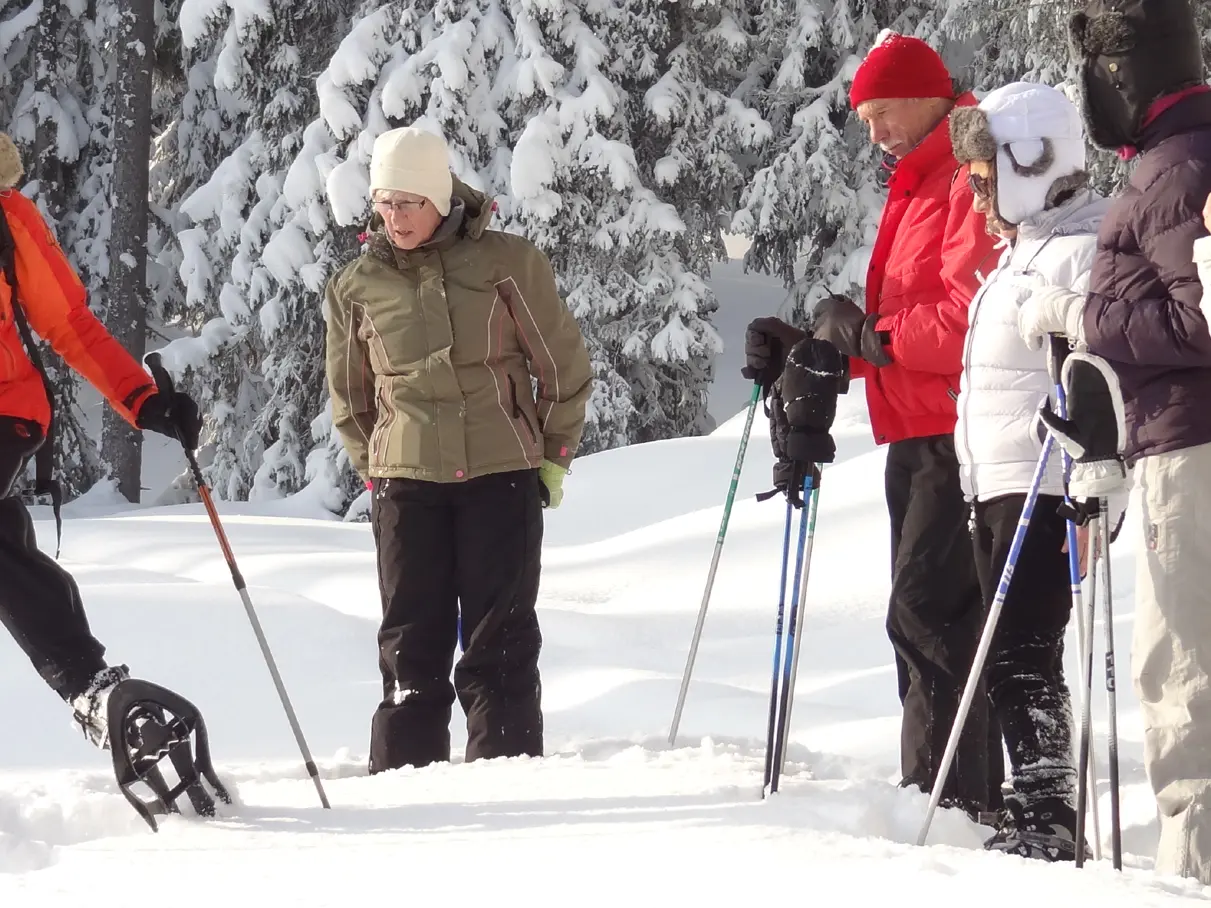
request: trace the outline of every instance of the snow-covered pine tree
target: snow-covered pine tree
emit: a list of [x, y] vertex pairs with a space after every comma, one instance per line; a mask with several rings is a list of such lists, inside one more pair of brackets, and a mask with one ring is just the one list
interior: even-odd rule
[[330, 226], [322, 209], [314, 156], [327, 150], [311, 141], [306, 129], [319, 111], [310, 74], [322, 67], [348, 25], [341, 3], [317, 1], [303, 5], [288, 2], [211, 4], [206, 0], [184, 0], [181, 9], [182, 37], [188, 50], [184, 117], [172, 127], [175, 135], [166, 152], [166, 173], [184, 182], [176, 191], [179, 209], [191, 226], [177, 225], [179, 267], [186, 295], [175, 324], [190, 334], [166, 347], [168, 363], [183, 375], [193, 372], [211, 425], [206, 478], [222, 498], [273, 497], [298, 491], [306, 482], [309, 420], [321, 412], [325, 398], [320, 291], [335, 254]]
[[510, 5], [517, 25], [519, 65], [511, 119], [522, 126], [511, 171], [515, 226], [546, 249], [584, 331], [597, 372], [597, 387], [588, 407], [584, 451], [710, 430], [706, 399], [712, 362], [722, 343], [709, 321], [716, 304], [707, 284], [711, 260], [723, 257], [721, 211], [727, 211], [740, 178], [734, 157], [754, 141], [763, 123], [732, 96], [751, 46], [739, 3], [669, 4], [636, 0], [615, 4], [550, 4], [517, 0]]
[[[737, 87], [756, 46], [742, 3], [725, 0], [703, 3], [638, 3], [639, 10], [651, 16], [659, 30], [637, 29], [632, 46], [614, 36], [620, 52], [615, 68], [628, 95], [632, 144], [645, 190], [634, 200], [651, 211], [666, 205], [680, 226], [662, 224], [643, 240], [644, 254], [638, 274], [640, 292], [624, 354], [643, 349], [622, 372], [629, 377], [637, 403], [640, 441], [702, 433], [714, 427], [706, 413], [714, 358], [724, 343], [710, 323], [717, 306], [708, 284], [712, 262], [727, 258], [722, 236], [726, 223], [720, 212], [729, 212], [744, 181], [737, 161], [768, 137], [764, 120], [737, 97]], [[641, 19], [628, 9], [625, 20], [634, 26]]]
[[841, 0], [823, 5], [812, 0], [775, 0], [753, 3], [762, 53], [747, 76], [742, 97], [764, 115], [771, 138], [764, 146], [732, 228], [754, 242], [746, 257], [746, 268], [779, 276], [790, 292], [790, 302], [779, 315], [800, 324], [820, 300], [833, 293], [847, 295], [863, 305], [866, 272], [886, 194], [881, 151], [869, 141], [868, 133], [849, 108], [848, 92], [855, 69], [884, 29], [915, 35], [948, 52], [940, 42], [936, 10], [900, 0]]
[[[23, 191], [36, 201], [89, 291], [90, 307], [104, 319], [104, 285], [108, 274], [109, 178], [112, 167], [112, 45], [109, 41], [116, 8], [112, 0], [100, 0], [86, 5], [55, 0], [34, 0], [5, 21], [0, 37], [11, 79], [6, 86], [10, 133], [22, 149], [26, 173]], [[55, 390], [56, 432], [56, 460], [67, 497], [87, 489], [106, 471], [96, 446], [102, 417], [96, 409], [82, 419], [79, 379], [43, 341], [40, 350]]]
[[592, 186], [579, 180], [577, 166], [585, 160], [600, 159], [612, 146], [600, 133], [600, 124], [615, 119], [621, 132], [621, 98], [601, 69], [609, 49], [583, 20], [576, 5], [540, 0], [511, 0], [510, 10], [515, 26], [516, 65], [504, 75], [509, 87], [508, 119], [517, 125], [509, 175], [510, 194], [502, 202], [502, 219], [509, 228], [533, 240], [550, 257], [560, 289], [582, 329], [594, 374], [594, 387], [587, 405], [581, 452], [590, 453], [628, 444], [639, 430], [638, 411], [629, 379], [624, 375], [619, 339], [606, 336], [619, 311], [615, 291], [620, 292], [626, 278], [610, 266], [613, 243], [605, 234], [598, 238], [596, 222], [602, 205], [601, 193], [614, 191], [608, 177]]

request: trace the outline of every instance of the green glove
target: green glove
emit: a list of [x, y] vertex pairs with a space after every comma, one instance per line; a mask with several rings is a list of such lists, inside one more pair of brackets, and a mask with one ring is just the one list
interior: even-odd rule
[[563, 495], [562, 486], [564, 478], [568, 470], [548, 460], [544, 460], [539, 468], [539, 478], [542, 486], [543, 498], [543, 507], [556, 508], [560, 505]]

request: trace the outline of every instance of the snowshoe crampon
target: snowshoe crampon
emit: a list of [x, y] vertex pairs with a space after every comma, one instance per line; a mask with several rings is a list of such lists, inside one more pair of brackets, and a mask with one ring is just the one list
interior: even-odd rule
[[[231, 797], [218, 779], [212, 764], [205, 724], [198, 709], [183, 697], [163, 687], [137, 679], [129, 679], [118, 683], [109, 696], [107, 706], [110, 745], [115, 773], [122, 793], [154, 831], [159, 831], [154, 816], [181, 813], [175, 802], [184, 792], [198, 816], [215, 816], [215, 797], [229, 805]], [[143, 801], [131, 788], [141, 784], [151, 791], [151, 798]], [[163, 773], [166, 768], [172, 769], [177, 781], [171, 786]], [[213, 796], [203, 784], [203, 780], [213, 788]], [[163, 768], [159, 765], [167, 759], [169, 766]]]

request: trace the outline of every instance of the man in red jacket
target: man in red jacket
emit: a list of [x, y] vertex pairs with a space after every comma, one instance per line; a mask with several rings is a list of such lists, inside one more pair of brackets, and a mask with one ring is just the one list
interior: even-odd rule
[[47, 381], [28, 352], [24, 337], [31, 328], [108, 399], [109, 403], [133, 426], [179, 438], [190, 448], [196, 447], [201, 422], [196, 404], [185, 393], [161, 394], [141, 366], [107, 331], [88, 308], [86, 291], [35, 205], [15, 188], [24, 171], [13, 140], [0, 132], [0, 214], [5, 228], [0, 283], [0, 578], [0, 621], [25, 653], [45, 683], [70, 706], [87, 739], [102, 749], [110, 747], [105, 708], [108, 694], [118, 682], [130, 676], [125, 666], [107, 666], [102, 644], [92, 635], [77, 585], [71, 575], [38, 548], [32, 517], [13, 489], [31, 457], [50, 442], [47, 437], [53, 416]]
[[[832, 342], [848, 358], [852, 378], [863, 378], [875, 442], [888, 445], [885, 480], [891, 528], [892, 581], [887, 628], [895, 653], [903, 712], [901, 744], [902, 782], [931, 792], [985, 618], [968, 527], [969, 508], [961, 490], [953, 435], [969, 303], [980, 284], [979, 269], [992, 270], [998, 259], [983, 216], [975, 212], [966, 168], [958, 166], [949, 139], [948, 115], [955, 106], [977, 104], [971, 93], [957, 93], [941, 56], [921, 40], [885, 31], [855, 73], [850, 103], [886, 156], [884, 165], [890, 172], [887, 198], [867, 273], [865, 311], [847, 297], [833, 296], [818, 304], [810, 329], [814, 337]], [[950, 775], [942, 785], [945, 802], [975, 812], [999, 809], [1003, 762], [999, 731], [990, 718], [986, 695], [980, 691], [972, 706]], [[781, 371], [783, 356], [804, 334], [776, 319], [759, 319], [749, 326], [745, 376], [771, 382]]]

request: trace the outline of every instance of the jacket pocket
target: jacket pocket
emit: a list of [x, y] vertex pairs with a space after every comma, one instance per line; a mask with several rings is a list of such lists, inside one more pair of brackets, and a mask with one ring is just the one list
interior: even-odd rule
[[537, 437], [536, 432], [529, 418], [521, 406], [518, 399], [516, 383], [511, 373], [508, 378], [513, 419], [520, 419], [526, 431], [528, 437], [532, 446], [537, 446]]
[[29, 459], [42, 445], [44, 438], [42, 427], [34, 421], [12, 417], [0, 417], [0, 498], [8, 497]]

